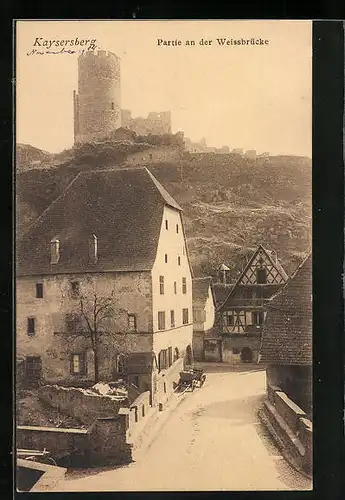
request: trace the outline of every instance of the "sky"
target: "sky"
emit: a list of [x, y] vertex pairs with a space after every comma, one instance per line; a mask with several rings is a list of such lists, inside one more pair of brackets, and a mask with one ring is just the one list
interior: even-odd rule
[[[172, 110], [172, 133], [181, 130], [195, 142], [205, 136], [208, 146], [253, 149], [260, 153], [306, 155], [311, 157], [312, 141], [312, 22], [307, 21], [152, 21], [131, 20], [127, 21], [18, 21], [16, 27], [16, 140], [55, 153], [73, 146], [73, 90], [77, 90], [77, 54], [30, 54], [33, 48], [43, 51], [35, 42], [37, 37], [48, 40], [83, 39], [96, 39], [97, 48], [114, 52], [121, 58], [121, 108], [132, 110], [132, 116], [146, 116], [151, 111]], [[268, 45], [237, 45], [221, 46], [216, 43], [218, 38], [235, 39], [269, 39]], [[158, 45], [157, 39], [182, 41], [180, 46]], [[212, 40], [211, 45], [199, 44], [201, 39]], [[195, 40], [195, 46], [186, 46], [186, 40]]]

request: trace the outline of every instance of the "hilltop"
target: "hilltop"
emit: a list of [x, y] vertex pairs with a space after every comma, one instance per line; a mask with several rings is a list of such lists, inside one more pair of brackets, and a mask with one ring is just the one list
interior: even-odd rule
[[[121, 136], [83, 145], [52, 156], [42, 151], [43, 162], [33, 168], [23, 168], [22, 155], [17, 162], [17, 225], [19, 232], [25, 231], [32, 221], [38, 216], [57, 198], [80, 171], [98, 168], [122, 168], [126, 166], [147, 166], [158, 179], [183, 207], [186, 232], [194, 274], [214, 274], [220, 263], [226, 262], [233, 271], [234, 280], [248, 257], [259, 244], [276, 251], [288, 274], [292, 273], [310, 249], [311, 237], [311, 162], [309, 158], [293, 156], [278, 156], [250, 158], [235, 154], [206, 153], [202, 154], [191, 154], [184, 151], [181, 135], [151, 136], [140, 137], [120, 128]], [[148, 162], [146, 151], [161, 153], [158, 157]], [[27, 159], [31, 152], [37, 156], [40, 150], [28, 146]], [[19, 145], [22, 153], [24, 145]], [[140, 152], [145, 153], [141, 159]]]

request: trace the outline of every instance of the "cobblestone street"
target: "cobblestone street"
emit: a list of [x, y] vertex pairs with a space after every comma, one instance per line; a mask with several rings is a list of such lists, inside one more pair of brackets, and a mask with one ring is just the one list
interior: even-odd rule
[[215, 490], [307, 490], [312, 488], [311, 481], [291, 468], [272, 442], [256, 416], [256, 412], [265, 396], [265, 371], [253, 369], [243, 370], [244, 366], [236, 370], [225, 365], [211, 365], [206, 366], [207, 378], [204, 386], [185, 396], [183, 400], [169, 416], [158, 431], [156, 437], [144, 455], [136, 462], [124, 467], [78, 471], [72, 471], [67, 474], [64, 491], [190, 491]]

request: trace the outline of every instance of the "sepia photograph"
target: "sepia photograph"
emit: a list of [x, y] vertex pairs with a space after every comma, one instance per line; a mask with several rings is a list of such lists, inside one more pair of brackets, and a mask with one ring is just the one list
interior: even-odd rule
[[312, 220], [312, 21], [156, 20], [20, 20], [15, 22], [15, 200], [16, 204], [15, 283], [15, 427], [16, 491], [25, 492], [215, 491], [300, 491], [313, 489]]

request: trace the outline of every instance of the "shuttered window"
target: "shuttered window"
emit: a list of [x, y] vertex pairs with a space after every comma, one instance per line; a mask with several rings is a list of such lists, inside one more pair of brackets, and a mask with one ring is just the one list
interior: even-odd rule
[[72, 353], [70, 362], [71, 374], [78, 375], [86, 374], [85, 373], [85, 355], [82, 353]]
[[164, 330], [165, 328], [165, 311], [159, 311], [158, 314], [158, 329], [160, 330]]
[[188, 309], [186, 308], [187, 309], [182, 309], [182, 314], [183, 324], [188, 324], [189, 320], [188, 315]]
[[160, 276], [159, 279], [160, 294], [163, 295], [164, 293], [164, 276]]

